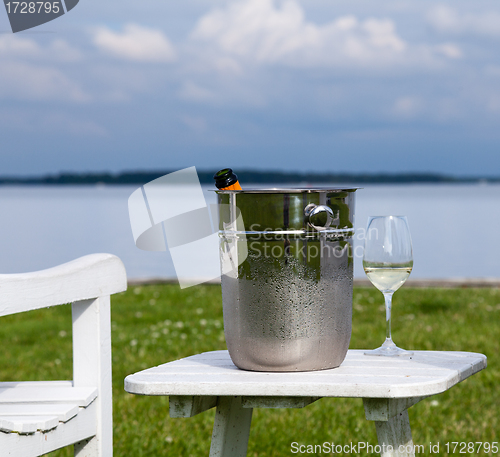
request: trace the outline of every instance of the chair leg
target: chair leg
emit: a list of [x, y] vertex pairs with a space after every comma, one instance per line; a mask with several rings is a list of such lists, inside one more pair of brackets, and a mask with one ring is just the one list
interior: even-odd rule
[[74, 453], [75, 457], [81, 457], [100, 456], [96, 437], [91, 438], [75, 444], [74, 447]]
[[210, 457], [246, 457], [252, 414], [253, 408], [243, 408], [241, 405], [241, 397], [228, 396], [218, 397], [217, 407], [213, 431], [210, 453]]
[[97, 415], [96, 436], [75, 445], [75, 456], [82, 457], [111, 457], [113, 452], [112, 397], [111, 372], [111, 341], [110, 318], [110, 296], [105, 296], [97, 299], [74, 302], [72, 306], [73, 324], [73, 382], [75, 387], [84, 386], [97, 386], [99, 396], [93, 401], [97, 402]]

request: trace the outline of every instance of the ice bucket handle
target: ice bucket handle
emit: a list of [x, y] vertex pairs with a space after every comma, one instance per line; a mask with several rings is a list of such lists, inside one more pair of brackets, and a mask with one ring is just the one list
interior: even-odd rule
[[307, 221], [310, 226], [319, 231], [325, 230], [329, 228], [332, 224], [334, 218], [334, 214], [331, 208], [327, 206], [311, 204], [305, 207], [304, 213]]

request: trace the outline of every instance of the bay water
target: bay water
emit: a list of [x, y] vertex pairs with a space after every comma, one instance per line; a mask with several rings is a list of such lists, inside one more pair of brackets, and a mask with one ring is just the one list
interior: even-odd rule
[[[0, 228], [0, 273], [18, 273], [48, 268], [86, 254], [104, 252], [115, 254], [123, 260], [129, 279], [154, 278], [175, 278], [175, 268], [168, 252], [154, 252], [142, 251], [135, 246], [128, 211], [128, 198], [138, 186], [0, 186], [0, 213], [2, 217]], [[410, 278], [500, 278], [500, 239], [499, 235], [500, 215], [500, 185], [486, 184], [447, 184], [419, 185], [367, 185], [356, 192], [356, 233], [354, 242], [355, 264], [355, 277], [365, 278], [361, 261], [364, 230], [369, 215], [407, 215], [413, 240], [414, 266]], [[216, 196], [211, 186], [205, 186], [203, 191], [208, 205], [216, 202]], [[183, 204], [183, 194], [179, 192], [179, 205]]]

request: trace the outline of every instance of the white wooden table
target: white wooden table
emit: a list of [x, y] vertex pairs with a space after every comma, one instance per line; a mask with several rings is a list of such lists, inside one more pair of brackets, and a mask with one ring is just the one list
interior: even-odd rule
[[217, 351], [199, 354], [142, 371], [125, 378], [125, 390], [130, 393], [142, 395], [169, 395], [170, 417], [190, 417], [217, 406], [210, 453], [210, 457], [242, 457], [246, 455], [253, 408], [272, 407], [297, 408], [303, 407], [323, 397], [348, 397], [363, 398], [366, 418], [375, 422], [382, 457], [405, 456], [414, 456], [412, 439], [407, 409], [426, 397], [444, 392], [456, 384], [486, 367], [486, 358], [483, 354], [459, 352], [416, 351], [411, 358], [398, 358], [367, 356], [360, 350], [349, 350], [345, 360], [340, 367], [328, 370], [290, 373], [245, 371], [237, 368], [232, 362], [227, 351]]

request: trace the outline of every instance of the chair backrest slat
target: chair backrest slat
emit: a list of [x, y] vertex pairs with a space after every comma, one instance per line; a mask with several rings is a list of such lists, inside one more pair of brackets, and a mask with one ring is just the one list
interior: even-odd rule
[[10, 274], [0, 274], [0, 316], [69, 303], [106, 296], [126, 290], [127, 284], [125, 268], [119, 258], [110, 254], [92, 254], [58, 266], [32, 273]]

